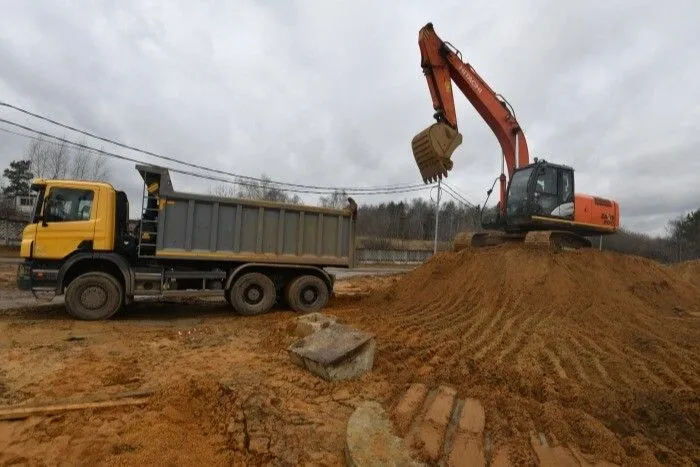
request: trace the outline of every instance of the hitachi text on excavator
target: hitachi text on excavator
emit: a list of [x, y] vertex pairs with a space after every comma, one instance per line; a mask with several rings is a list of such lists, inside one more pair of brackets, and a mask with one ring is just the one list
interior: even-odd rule
[[427, 183], [446, 177], [453, 168], [452, 154], [462, 142], [462, 136], [458, 130], [457, 118], [452, 89], [452, 81], [482, 117], [499, 141], [507, 172], [499, 175], [500, 198], [498, 202], [496, 220], [482, 224], [483, 232], [460, 232], [454, 240], [454, 249], [492, 245], [508, 242], [521, 242], [550, 245], [554, 250], [587, 247], [592, 243], [585, 237], [616, 233], [619, 226], [619, 206], [616, 201], [586, 194], [574, 193], [574, 168], [535, 158], [531, 163], [526, 137], [509, 103], [480, 77], [471, 65], [463, 61], [461, 53], [448, 42], [442, 41], [435, 32], [431, 22], [419, 30], [419, 45], [421, 56], [421, 67], [426, 78], [433, 104], [435, 123], [413, 137], [412, 151], [423, 181]]

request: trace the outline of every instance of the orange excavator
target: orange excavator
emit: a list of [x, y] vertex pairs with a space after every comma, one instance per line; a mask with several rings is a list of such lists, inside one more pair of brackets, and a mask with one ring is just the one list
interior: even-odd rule
[[549, 245], [556, 250], [587, 247], [592, 244], [585, 237], [615, 233], [619, 226], [619, 204], [613, 200], [574, 192], [574, 168], [536, 158], [531, 162], [526, 138], [512, 108], [501, 95], [493, 91], [468, 63], [463, 61], [461, 53], [449, 43], [441, 40], [430, 22], [419, 31], [419, 43], [422, 70], [426, 77], [433, 103], [435, 123], [419, 133], [412, 139], [412, 150], [419, 170], [425, 184], [445, 178], [453, 167], [451, 156], [463, 140], [458, 128], [452, 86], [453, 81], [485, 121], [499, 141], [507, 172], [498, 177], [500, 195], [495, 220], [482, 224], [483, 232], [460, 232], [454, 240], [454, 250], [511, 242], [523, 242]]

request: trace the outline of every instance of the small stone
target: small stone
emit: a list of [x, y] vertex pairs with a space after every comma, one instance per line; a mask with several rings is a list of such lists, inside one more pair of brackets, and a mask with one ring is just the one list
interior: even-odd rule
[[485, 414], [484, 409], [480, 401], [472, 398], [465, 399], [465, 401], [460, 418], [459, 425], [459, 430], [474, 433], [479, 433], [483, 432], [485, 424]]
[[415, 416], [418, 412], [424, 401], [428, 391], [426, 386], [420, 383], [416, 383], [411, 385], [394, 411], [394, 420], [398, 430], [399, 434], [404, 435], [406, 434]]
[[270, 439], [266, 437], [256, 437], [249, 440], [249, 451], [253, 453], [264, 454], [268, 452], [270, 443]]
[[448, 467], [468, 467], [472, 466], [477, 467], [486, 465], [486, 461], [483, 450], [483, 446], [479, 439], [471, 438], [465, 434], [459, 434], [455, 439], [448, 460]]
[[371, 401], [361, 403], [350, 417], [347, 425], [345, 449], [346, 464], [350, 466], [379, 465], [387, 465], [414, 467], [425, 465], [412, 459], [409, 451], [405, 448], [403, 440], [392, 434], [390, 421], [387, 414], [379, 403]]
[[335, 392], [332, 396], [333, 401], [344, 401], [350, 398], [351, 396], [349, 390], [345, 389], [339, 389], [341, 390]]
[[429, 461], [434, 462], [438, 460], [444, 437], [454, 406], [456, 392], [453, 388], [445, 386], [440, 386], [434, 399], [428, 408], [423, 421], [418, 431], [417, 436], [422, 453]]
[[241, 431], [236, 432], [232, 437], [232, 439], [234, 446], [237, 451], [245, 451], [245, 442], [246, 436], [245, 432], [241, 430]]
[[235, 421], [236, 420], [231, 420], [228, 425], [227, 428], [227, 433], [232, 434], [230, 433], [242, 432], [243, 430], [243, 424]]
[[340, 321], [336, 316], [326, 315], [318, 312], [305, 314], [299, 317], [292, 323], [287, 326], [287, 332], [298, 337], [305, 337]]

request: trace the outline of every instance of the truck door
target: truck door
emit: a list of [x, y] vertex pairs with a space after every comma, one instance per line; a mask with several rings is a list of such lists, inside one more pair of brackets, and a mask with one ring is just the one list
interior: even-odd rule
[[61, 259], [78, 249], [91, 249], [95, 231], [97, 198], [95, 191], [91, 189], [58, 187], [51, 187], [45, 196], [42, 219], [37, 226], [36, 243], [34, 247], [34, 258]]

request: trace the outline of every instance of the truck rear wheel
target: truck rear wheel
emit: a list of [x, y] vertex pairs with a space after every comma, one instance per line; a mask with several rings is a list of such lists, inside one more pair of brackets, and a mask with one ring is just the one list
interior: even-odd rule
[[276, 291], [275, 286], [272, 280], [264, 274], [256, 272], [251, 272], [242, 275], [233, 284], [228, 292], [228, 298], [236, 312], [242, 315], [247, 316], [257, 315], [265, 313], [271, 309], [275, 302], [276, 298]]
[[124, 302], [124, 292], [121, 283], [115, 278], [107, 273], [93, 272], [80, 275], [70, 283], [65, 293], [65, 302], [67, 311], [72, 317], [82, 320], [104, 320], [109, 318], [119, 311]]
[[305, 313], [316, 312], [323, 308], [328, 300], [329, 292], [328, 287], [322, 279], [313, 275], [302, 275], [291, 280], [285, 288], [285, 300], [290, 307], [296, 312]]

